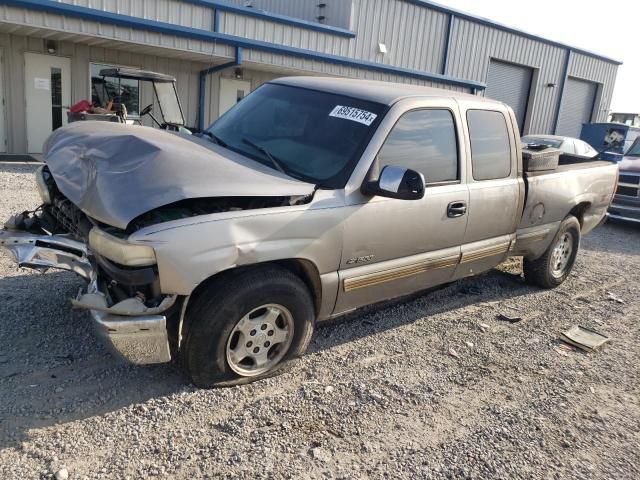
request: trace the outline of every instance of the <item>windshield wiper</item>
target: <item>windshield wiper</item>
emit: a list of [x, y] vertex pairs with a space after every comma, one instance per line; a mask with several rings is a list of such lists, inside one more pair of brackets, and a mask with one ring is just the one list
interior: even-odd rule
[[270, 160], [272, 164], [276, 167], [276, 169], [288, 176], [293, 176], [286, 171], [280, 160], [263, 147], [246, 138], [242, 138], [242, 142], [252, 147], [260, 152]]
[[201, 137], [206, 135], [207, 136], [217, 144], [223, 147], [227, 147], [227, 144], [223, 141], [217, 136], [211, 132], [207, 130], [203, 130], [205, 131], [200, 132], [199, 136]]

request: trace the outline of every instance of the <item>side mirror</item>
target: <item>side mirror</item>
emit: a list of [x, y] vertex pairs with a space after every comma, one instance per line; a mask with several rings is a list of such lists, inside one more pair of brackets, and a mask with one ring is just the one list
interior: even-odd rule
[[404, 200], [418, 200], [423, 198], [425, 193], [425, 181], [422, 174], [413, 170], [395, 166], [385, 166], [380, 173], [378, 180], [365, 183], [362, 188], [363, 193], [369, 195], [373, 195]]

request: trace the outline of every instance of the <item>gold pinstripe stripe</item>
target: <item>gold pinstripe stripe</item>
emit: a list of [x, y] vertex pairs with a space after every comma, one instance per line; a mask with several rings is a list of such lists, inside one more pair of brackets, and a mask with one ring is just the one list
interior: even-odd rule
[[488, 247], [468, 252], [463, 253], [461, 263], [466, 263], [478, 260], [489, 257], [507, 253], [510, 246], [511, 242], [506, 243], [502, 244], [496, 246]]
[[456, 266], [459, 262], [460, 256], [456, 255], [454, 256], [437, 259], [429, 260], [416, 264], [404, 267], [397, 268], [381, 272], [364, 275], [344, 280], [343, 285], [344, 292], [349, 292], [358, 289], [376, 285], [383, 283], [420, 274], [432, 270]]

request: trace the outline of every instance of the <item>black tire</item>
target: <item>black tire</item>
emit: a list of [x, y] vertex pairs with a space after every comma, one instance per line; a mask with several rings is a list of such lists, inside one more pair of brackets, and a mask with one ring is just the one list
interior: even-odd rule
[[[183, 366], [194, 384], [202, 388], [237, 385], [251, 382], [274, 375], [306, 351], [313, 332], [315, 320], [314, 304], [306, 285], [290, 271], [277, 266], [266, 266], [258, 268], [228, 272], [221, 278], [210, 283], [193, 301], [187, 312], [185, 339], [181, 349]], [[278, 363], [264, 373], [243, 375], [234, 371], [227, 358], [227, 348], [238, 322], [260, 306], [274, 304], [285, 307], [292, 329], [287, 336], [288, 345], [279, 344], [283, 351], [277, 351]]]
[[[564, 282], [571, 272], [579, 249], [581, 225], [575, 216], [569, 215], [562, 222], [559, 229], [550, 245], [543, 255], [537, 259], [533, 260], [524, 259], [523, 264], [524, 275], [527, 283], [536, 285], [543, 288], [549, 289], [557, 287]], [[554, 251], [558, 245], [563, 241], [570, 243], [565, 240], [567, 234], [570, 235], [571, 251], [567, 256], [565, 265], [559, 269], [554, 257]]]

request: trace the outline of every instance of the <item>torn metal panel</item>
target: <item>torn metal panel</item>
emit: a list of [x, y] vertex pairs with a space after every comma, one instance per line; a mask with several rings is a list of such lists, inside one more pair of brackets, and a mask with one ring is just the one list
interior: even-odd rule
[[166, 296], [159, 305], [155, 307], [147, 307], [141, 299], [137, 297], [125, 299], [109, 307], [106, 296], [97, 291], [94, 293], [88, 293], [78, 296], [78, 298], [71, 300], [72, 305], [77, 308], [100, 311], [106, 313], [123, 316], [130, 316], [155, 315], [164, 312], [174, 305], [177, 299], [177, 295]]
[[50, 236], [25, 232], [6, 230], [1, 230], [0, 235], [0, 245], [11, 254], [18, 265], [22, 267], [29, 267], [38, 269], [55, 268], [72, 271], [90, 282], [93, 274], [93, 268], [87, 257], [86, 245], [72, 239], [65, 235], [54, 235]]
[[60, 191], [86, 214], [102, 222], [123, 229], [135, 218], [156, 208], [186, 199], [213, 197], [247, 197], [306, 196], [314, 192], [314, 185], [293, 179], [273, 169], [214, 144], [208, 140], [151, 128], [104, 122], [77, 122], [54, 131], [45, 145], [44, 157]]

